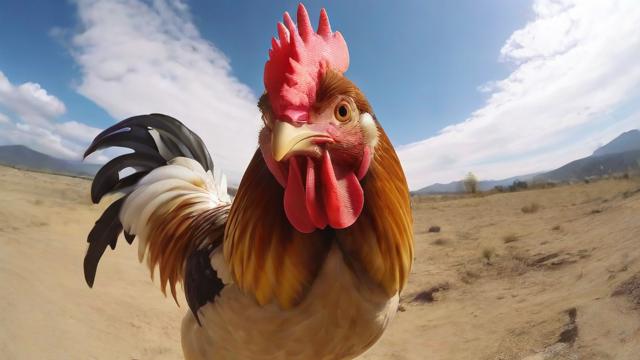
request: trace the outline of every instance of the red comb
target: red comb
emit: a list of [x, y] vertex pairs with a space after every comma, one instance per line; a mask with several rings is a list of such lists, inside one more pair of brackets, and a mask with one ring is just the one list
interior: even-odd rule
[[315, 99], [316, 91], [319, 79], [327, 68], [342, 73], [347, 70], [349, 63], [348, 49], [343, 37], [339, 32], [332, 33], [326, 11], [322, 8], [317, 33], [312, 28], [307, 11], [303, 5], [299, 4], [297, 12], [297, 28], [288, 13], [284, 13], [284, 22], [277, 25], [279, 39], [273, 38], [268, 60], [265, 65], [264, 78], [265, 87], [273, 110], [280, 119], [296, 122], [304, 122], [308, 120], [308, 112]]

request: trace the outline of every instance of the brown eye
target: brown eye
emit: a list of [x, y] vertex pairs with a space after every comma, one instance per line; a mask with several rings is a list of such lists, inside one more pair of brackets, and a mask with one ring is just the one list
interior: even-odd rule
[[334, 112], [335, 112], [334, 116], [338, 121], [343, 122], [348, 121], [351, 117], [351, 110], [349, 104], [345, 101], [340, 101], [336, 106]]

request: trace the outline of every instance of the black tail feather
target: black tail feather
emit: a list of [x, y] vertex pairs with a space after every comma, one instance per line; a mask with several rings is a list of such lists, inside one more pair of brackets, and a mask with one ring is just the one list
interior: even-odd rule
[[157, 153], [135, 153], [135, 152], [117, 157], [108, 162], [99, 170], [94, 178], [91, 189], [91, 195], [93, 203], [98, 203], [102, 197], [106, 194], [113, 192], [115, 188], [121, 188], [120, 183], [126, 178], [120, 179], [119, 172], [127, 168], [132, 168], [146, 172], [150, 171], [157, 167], [166, 165], [166, 160]]
[[[100, 133], [96, 138], [85, 154], [87, 156], [92, 152], [99, 147], [93, 144], [101, 142], [104, 138], [119, 132], [123, 132], [128, 129], [125, 133], [132, 133], [134, 128], [140, 128], [146, 130], [150, 128], [155, 130], [159, 133], [164, 144], [174, 157], [179, 156], [183, 156], [191, 158], [199, 162], [205, 170], [213, 170], [213, 163], [209, 154], [201, 138], [190, 130], [179, 121], [169, 116], [160, 114], [145, 115], [135, 116], [122, 121]], [[107, 145], [110, 146], [120, 146], [118, 145]]]
[[122, 197], [111, 204], [97, 221], [89, 234], [87, 239], [89, 246], [84, 259], [84, 273], [87, 284], [92, 287], [94, 282], [99, 260], [108, 246], [115, 250], [117, 239], [122, 230], [122, 225], [118, 217], [120, 209], [126, 197]]
[[135, 239], [135, 235], [134, 234], [130, 234], [126, 231], [124, 231], [124, 236], [126, 241], [131, 245], [134, 239]]
[[98, 135], [87, 149], [84, 155], [86, 157], [90, 154], [98, 150], [109, 147], [120, 147], [129, 148], [135, 151], [148, 150], [145, 152], [153, 151], [157, 152], [158, 150], [153, 137], [149, 134], [148, 129], [140, 127], [134, 127], [130, 128], [124, 128], [118, 131], [108, 133], [104, 135]]
[[219, 294], [225, 284], [218, 278], [216, 271], [212, 268], [210, 259], [211, 251], [220, 244], [211, 244], [210, 246], [195, 251], [188, 257], [185, 268], [184, 290], [188, 305], [199, 325], [202, 326], [198, 312], [199, 308], [211, 301]]
[[[115, 249], [118, 237], [123, 229], [119, 216], [120, 210], [131, 188], [142, 178], [155, 168], [166, 165], [169, 160], [179, 156], [191, 158], [199, 162], [205, 170], [213, 170], [212, 160], [202, 140], [178, 120], [162, 114], [152, 114], [131, 117], [116, 124], [101, 132], [87, 149], [84, 155], [86, 157], [98, 150], [111, 147], [124, 147], [135, 151], [117, 157], [105, 164], [94, 177], [91, 190], [91, 200], [97, 204], [105, 195], [119, 191], [124, 191], [125, 195], [111, 204], [97, 221], [87, 238], [89, 245], [84, 261], [85, 278], [89, 287], [93, 286], [99, 260], [108, 246]], [[127, 168], [133, 168], [136, 172], [124, 177], [120, 177], [120, 172]], [[130, 245], [135, 238], [135, 234], [130, 234], [125, 231], [123, 236]], [[156, 130], [158, 139], [151, 135], [150, 130]], [[157, 140], [163, 143], [158, 145]]]

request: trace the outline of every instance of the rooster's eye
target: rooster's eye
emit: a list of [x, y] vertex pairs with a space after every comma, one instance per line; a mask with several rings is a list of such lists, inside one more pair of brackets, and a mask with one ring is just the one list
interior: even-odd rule
[[343, 122], [348, 121], [351, 117], [351, 110], [349, 104], [345, 101], [340, 101], [336, 106], [334, 111], [335, 113], [335, 117], [338, 121]]

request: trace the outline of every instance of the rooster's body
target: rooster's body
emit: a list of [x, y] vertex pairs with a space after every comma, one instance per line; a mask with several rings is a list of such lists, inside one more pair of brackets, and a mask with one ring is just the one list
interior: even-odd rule
[[[213, 163], [200, 138], [172, 117], [156, 114], [134, 117], [109, 128], [96, 137], [86, 154], [109, 146], [125, 146], [135, 151], [110, 161], [97, 174], [92, 187], [92, 200], [97, 203], [106, 193], [125, 192], [104, 213], [88, 236], [90, 245], [85, 260], [85, 276], [92, 287], [99, 258], [109, 245], [113, 248], [122, 229], [129, 244], [138, 237], [140, 261], [146, 256], [151, 269], [158, 267], [163, 291], [168, 283], [175, 298], [175, 285], [182, 281], [190, 309], [182, 323], [182, 346], [186, 359], [352, 359], [367, 349], [379, 338], [397, 309], [399, 293], [406, 282], [412, 260], [412, 222], [406, 181], [394, 149], [373, 115], [370, 105], [360, 90], [342, 75], [348, 65], [347, 47], [339, 33], [332, 33], [323, 9], [317, 34], [312, 30], [304, 7], [299, 6], [297, 29], [288, 15], [278, 28], [281, 40], [275, 40], [265, 70], [265, 93], [259, 103], [265, 124], [259, 136], [259, 147], [248, 167], [232, 203], [226, 192], [226, 180], [213, 177]], [[124, 168], [134, 168], [136, 172], [122, 179], [119, 174]]]

